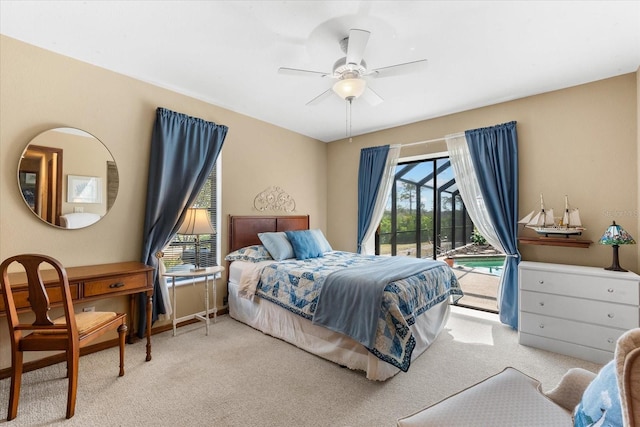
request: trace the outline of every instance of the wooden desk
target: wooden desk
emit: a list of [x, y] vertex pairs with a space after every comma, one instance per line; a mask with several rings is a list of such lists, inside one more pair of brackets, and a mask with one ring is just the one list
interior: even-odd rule
[[[130, 308], [128, 318], [129, 328], [128, 343], [133, 342], [134, 338], [133, 315], [136, 311], [136, 296], [143, 291], [147, 295], [146, 318], [147, 322], [146, 333], [147, 344], [146, 353], [146, 361], [151, 360], [151, 335], [153, 284], [153, 267], [137, 262], [122, 262], [114, 263], [66, 268], [68, 279], [73, 300], [79, 302], [85, 302], [125, 295], [130, 295]], [[22, 271], [8, 274], [12, 289], [18, 313], [30, 311], [28, 300], [28, 290], [26, 276]], [[61, 302], [61, 296], [57, 276], [53, 270], [42, 270], [42, 277], [49, 295], [51, 306], [59, 306]], [[0, 297], [0, 316], [6, 316], [4, 302]]]

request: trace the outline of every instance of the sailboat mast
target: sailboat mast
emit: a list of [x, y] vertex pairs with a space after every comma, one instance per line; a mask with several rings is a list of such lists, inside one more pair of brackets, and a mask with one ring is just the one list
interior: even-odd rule
[[568, 195], [565, 195], [565, 211], [563, 217], [562, 222], [560, 225], [567, 227], [569, 227], [570, 223], [570, 217], [568, 201]]
[[540, 193], [541, 213], [540, 217], [543, 221], [541, 225], [545, 227], [548, 225], [554, 225], [555, 223], [553, 216], [553, 210], [551, 209], [547, 212], [545, 209], [544, 204], [543, 195], [544, 194]]

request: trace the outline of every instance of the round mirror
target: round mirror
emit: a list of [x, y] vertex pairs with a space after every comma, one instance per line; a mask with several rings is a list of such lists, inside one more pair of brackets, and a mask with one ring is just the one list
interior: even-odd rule
[[65, 229], [75, 229], [87, 227], [101, 219], [113, 205], [117, 195], [119, 183], [118, 172], [114, 159], [102, 142], [87, 132], [72, 128], [56, 128], [45, 131], [33, 138], [22, 153], [18, 168], [18, 185], [25, 203], [37, 217], [53, 226]]

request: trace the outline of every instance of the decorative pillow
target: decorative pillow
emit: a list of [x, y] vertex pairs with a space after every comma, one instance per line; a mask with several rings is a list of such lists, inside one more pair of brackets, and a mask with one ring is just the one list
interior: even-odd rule
[[316, 241], [322, 253], [329, 252], [333, 250], [323, 233], [320, 229], [311, 229], [309, 231]]
[[296, 259], [301, 260], [312, 258], [322, 257], [323, 253], [314, 235], [308, 230], [301, 230], [299, 231], [287, 231], [286, 235], [293, 248]]
[[271, 260], [273, 259], [268, 252], [264, 246], [260, 245], [256, 245], [242, 248], [227, 255], [225, 258], [226, 261], [234, 261], [239, 260], [253, 262], [257, 262]]
[[616, 375], [616, 370], [615, 361], [613, 360], [602, 368], [596, 377], [589, 385], [585, 391], [580, 402], [575, 409], [574, 414], [574, 427], [579, 427], [595, 425], [603, 425], [615, 427], [623, 427], [619, 388]]
[[267, 232], [265, 233], [259, 233], [258, 237], [273, 259], [278, 261], [295, 257], [293, 248], [286, 236], [285, 232]]

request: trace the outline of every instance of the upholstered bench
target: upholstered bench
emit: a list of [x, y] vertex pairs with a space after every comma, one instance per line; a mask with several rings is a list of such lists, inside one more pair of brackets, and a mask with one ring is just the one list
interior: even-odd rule
[[[598, 375], [580, 368], [571, 369], [563, 377], [555, 389], [542, 393], [541, 385], [538, 381], [511, 367], [435, 404], [406, 417], [399, 419], [397, 423], [398, 427], [430, 426], [465, 427], [473, 425], [498, 427], [529, 426], [571, 426], [575, 415], [576, 426], [595, 423], [606, 416], [606, 425], [640, 427], [640, 329], [633, 329], [622, 335], [617, 342], [614, 360], [604, 366]], [[603, 392], [608, 390], [612, 398], [602, 398]]]

